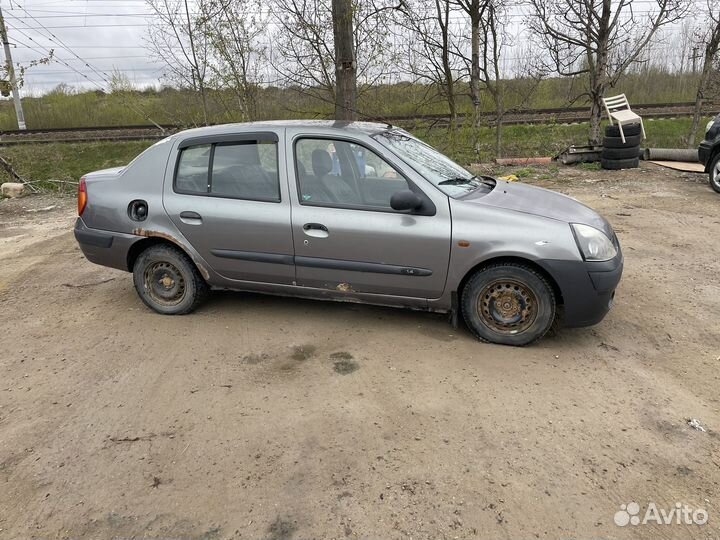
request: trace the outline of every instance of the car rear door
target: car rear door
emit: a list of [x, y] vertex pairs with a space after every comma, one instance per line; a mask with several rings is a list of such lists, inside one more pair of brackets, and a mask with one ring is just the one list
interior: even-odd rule
[[293, 248], [284, 149], [279, 143], [283, 134], [283, 130], [201, 136], [188, 138], [179, 142], [172, 153], [164, 188], [164, 206], [171, 220], [190, 243], [218, 274], [228, 279], [245, 281], [290, 284], [294, 282]]
[[[287, 129], [286, 154], [290, 161], [290, 196], [293, 201], [292, 223], [295, 252], [297, 285], [350, 293], [368, 293], [430, 299], [440, 297], [444, 290], [450, 254], [451, 222], [447, 196], [422, 185], [419, 177], [369, 138], [338, 137], [326, 134], [315, 134]], [[423, 215], [397, 212], [390, 207], [390, 198], [395, 192], [409, 189], [419, 194], [425, 199]]]

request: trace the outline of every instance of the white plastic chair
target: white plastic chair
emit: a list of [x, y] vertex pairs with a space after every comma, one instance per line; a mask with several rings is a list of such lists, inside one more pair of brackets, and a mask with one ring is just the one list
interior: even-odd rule
[[619, 95], [602, 99], [611, 124], [615, 121], [618, 125], [622, 141], [624, 144], [626, 141], [623, 129], [623, 125], [631, 124], [640, 122], [642, 137], [644, 140], [646, 137], [642, 118], [631, 110], [630, 105], [624, 93]]

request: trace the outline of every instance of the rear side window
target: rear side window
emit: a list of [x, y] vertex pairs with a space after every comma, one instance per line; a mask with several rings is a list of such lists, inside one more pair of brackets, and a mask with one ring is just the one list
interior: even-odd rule
[[240, 141], [236, 142], [222, 142], [192, 146], [182, 149], [178, 163], [174, 186], [176, 191], [181, 193], [273, 202], [280, 202], [277, 143], [269, 141]]

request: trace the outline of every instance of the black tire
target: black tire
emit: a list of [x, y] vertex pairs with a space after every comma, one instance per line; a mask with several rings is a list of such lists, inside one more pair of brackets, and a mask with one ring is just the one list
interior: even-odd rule
[[631, 136], [626, 136], [625, 138], [626, 140], [624, 144], [620, 136], [616, 137], [604, 137], [603, 142], [603, 148], [626, 148], [639, 146], [641, 139], [641, 135], [633, 135]]
[[[642, 131], [639, 122], [634, 124], [623, 125], [623, 132], [626, 138], [630, 136], [640, 135]], [[608, 125], [605, 129], [605, 136], [610, 137], [620, 137], [620, 131], [619, 126], [615, 125]]]
[[601, 168], [609, 170], [616, 170], [638, 168], [639, 166], [639, 156], [634, 158], [622, 159], [609, 159], [601, 158]]
[[[501, 263], [489, 265], [477, 271], [470, 279], [462, 291], [461, 306], [464, 319], [472, 333], [482, 341], [506, 345], [523, 346], [530, 344], [543, 337], [553, 325], [556, 312], [556, 298], [552, 287], [546, 278], [535, 270], [525, 265], [513, 263]], [[502, 314], [503, 306], [508, 313]]]
[[638, 145], [633, 147], [623, 148], [603, 148], [601, 157], [604, 159], [614, 160], [621, 159], [638, 158], [640, 155], [640, 149]]
[[720, 152], [716, 152], [710, 162], [709, 173], [709, 182], [712, 189], [718, 193], [720, 193]]
[[148, 248], [138, 256], [133, 268], [133, 279], [135, 288], [142, 301], [149, 307], [159, 313], [167, 315], [180, 315], [192, 312], [207, 296], [209, 288], [188, 256], [177, 248], [167, 245], [156, 245]]

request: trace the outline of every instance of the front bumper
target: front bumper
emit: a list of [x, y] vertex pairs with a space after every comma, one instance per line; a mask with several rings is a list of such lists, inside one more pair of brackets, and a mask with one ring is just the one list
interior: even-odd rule
[[712, 142], [707, 140], [703, 140], [700, 144], [698, 148], [698, 153], [699, 161], [706, 167], [706, 172], [709, 165], [710, 157], [712, 153], [713, 146], [714, 146]]
[[617, 286], [621, 279], [624, 263], [622, 254], [618, 246], [618, 255], [609, 261], [597, 262], [550, 260], [541, 261], [543, 265], [555, 280], [561, 292], [563, 300], [563, 313], [560, 321], [563, 326], [570, 327], [578, 327], [589, 326], [599, 323], [612, 307]]

